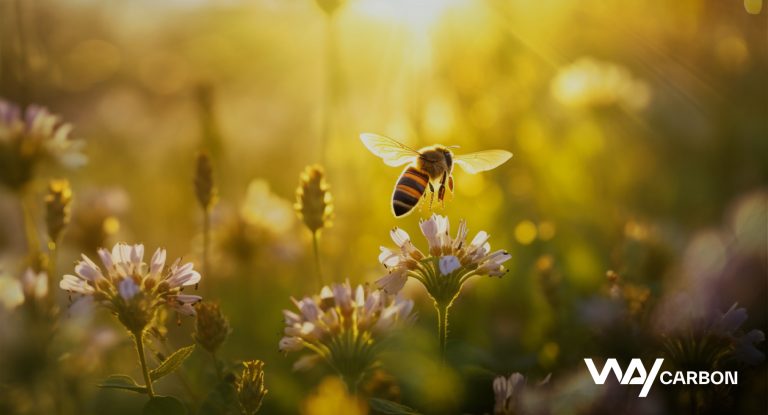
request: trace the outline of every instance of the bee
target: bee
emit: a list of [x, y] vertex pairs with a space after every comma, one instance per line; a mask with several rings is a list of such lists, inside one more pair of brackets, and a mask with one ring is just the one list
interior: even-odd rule
[[436, 187], [439, 202], [443, 203], [447, 188], [452, 194], [454, 186], [452, 174], [454, 163], [459, 165], [465, 171], [472, 174], [493, 169], [502, 164], [512, 157], [512, 153], [504, 150], [489, 150], [455, 156], [452, 150], [455, 146], [434, 145], [415, 150], [391, 138], [371, 133], [362, 133], [360, 137], [364, 145], [375, 155], [383, 159], [386, 165], [395, 167], [407, 164], [397, 181], [392, 196], [392, 210], [395, 217], [401, 217], [410, 213], [422, 198], [426, 198], [426, 189], [430, 189], [430, 210], [433, 201]]

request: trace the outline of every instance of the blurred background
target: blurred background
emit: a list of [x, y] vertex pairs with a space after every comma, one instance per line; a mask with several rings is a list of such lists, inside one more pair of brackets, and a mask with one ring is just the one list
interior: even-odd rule
[[[42, 104], [74, 125], [73, 136], [84, 139], [88, 164], [78, 170], [44, 168], [26, 192], [33, 211], [41, 212], [48, 178], [67, 177], [73, 188], [72, 223], [62, 236], [55, 279], [68, 272], [82, 252], [94, 258], [96, 248], [122, 241], [167, 248], [170, 255], [200, 263], [202, 216], [193, 188], [196, 155], [202, 150], [211, 155], [219, 200], [212, 213], [211, 265], [196, 293], [220, 303], [234, 330], [220, 354], [229, 359], [264, 359], [268, 389], [263, 413], [325, 413], [309, 398], [329, 371], [321, 366], [303, 375], [290, 370], [296, 356], [282, 356], [276, 347], [283, 328], [281, 310], [292, 306], [290, 298], [317, 292], [311, 238], [292, 209], [300, 172], [311, 163], [323, 165], [334, 201], [334, 225], [322, 232], [319, 250], [326, 279], [370, 284], [386, 272], [377, 260], [379, 245], [391, 246], [388, 231], [397, 225], [418, 236], [418, 218], [428, 216], [426, 209], [396, 221], [390, 210], [391, 192], [400, 170], [386, 166], [359, 143], [359, 132], [386, 134], [416, 148], [436, 143], [460, 146], [457, 153], [499, 148], [514, 152], [514, 158], [495, 170], [477, 175], [455, 172], [455, 198], [438, 211], [455, 221], [466, 218], [471, 232], [488, 231], [492, 247], [511, 251], [510, 272], [501, 279], [475, 278], [465, 288], [452, 310], [447, 369], [439, 364], [433, 305], [420, 285], [408, 283], [404, 294], [415, 300], [419, 320], [391, 344], [382, 362], [389, 396], [428, 414], [493, 413], [492, 377], [519, 371], [528, 379], [529, 413], [678, 413], [690, 409], [691, 390], [655, 386], [650, 397], [640, 401], [620, 387], [594, 387], [582, 358], [660, 358], [674, 333], [697, 327], [737, 303], [749, 314], [740, 331], [767, 330], [768, 134], [768, 10], [761, 0], [608, 1], [396, 0], [230, 0], [102, 1], [0, 0], [0, 96], [17, 104]], [[143, 399], [94, 386], [110, 373], [128, 373], [139, 379], [132, 343], [108, 313], [69, 303], [65, 292], [56, 292], [63, 311], [53, 343], [57, 354], [48, 364], [19, 351], [34, 349], [14, 313], [11, 285], [29, 261], [21, 204], [14, 191], [0, 191], [0, 309], [0, 408], [2, 413], [44, 413], [48, 370], [67, 378], [59, 413], [137, 413]], [[739, 371], [739, 385], [728, 388], [701, 387], [701, 413], [766, 413], [766, 364], [760, 360], [751, 365], [732, 363]], [[183, 382], [169, 376], [157, 388], [181, 397], [193, 408], [210, 386], [211, 369], [204, 353], [195, 353], [185, 366]], [[190, 318], [177, 325], [171, 316], [167, 341], [173, 348], [192, 343]]]

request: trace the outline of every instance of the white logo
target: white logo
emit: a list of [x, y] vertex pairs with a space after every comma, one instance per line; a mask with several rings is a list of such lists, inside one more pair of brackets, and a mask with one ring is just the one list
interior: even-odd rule
[[626, 372], [622, 375], [622, 370], [617, 360], [613, 358], [607, 359], [606, 363], [601, 372], [599, 372], [591, 359], [585, 358], [584, 360], [591, 375], [596, 384], [601, 385], [605, 383], [611, 371], [613, 371], [617, 379], [622, 385], [633, 384], [642, 384], [643, 386], [638, 397], [647, 397], [649, 390], [658, 374], [664, 359], [660, 358], [656, 359], [649, 372], [647, 372], [640, 359], [632, 359]]
[[[641, 360], [636, 358], [631, 360], [625, 373], [615, 358], [607, 359], [605, 364], [599, 373], [591, 358], [584, 358], [585, 363], [595, 383], [599, 385], [603, 385], [612, 371], [621, 385], [643, 385], [639, 395], [640, 399], [647, 397], [651, 387], [659, 374], [664, 359], [658, 357], [649, 371], [647, 371]], [[703, 371], [679, 371], [675, 372], [663, 371], [659, 377], [662, 384], [667, 385], [672, 384], [703, 385], [738, 384], [738, 373], [734, 371], [715, 371], [711, 372]]]

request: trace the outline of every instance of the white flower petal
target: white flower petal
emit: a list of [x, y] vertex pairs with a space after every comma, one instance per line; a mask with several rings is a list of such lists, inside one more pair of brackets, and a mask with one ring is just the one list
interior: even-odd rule
[[394, 294], [398, 292], [402, 289], [405, 284], [407, 280], [407, 270], [404, 268], [400, 268], [393, 270], [389, 273], [376, 281], [377, 286], [382, 289], [386, 292], [390, 294]]
[[87, 281], [81, 278], [71, 275], [67, 274], [62, 277], [59, 285], [61, 289], [66, 291], [79, 293], [88, 295], [94, 293], [94, 288], [89, 285]]
[[398, 247], [401, 247], [405, 244], [410, 241], [410, 237], [407, 232], [399, 228], [395, 227], [390, 233], [392, 239]]

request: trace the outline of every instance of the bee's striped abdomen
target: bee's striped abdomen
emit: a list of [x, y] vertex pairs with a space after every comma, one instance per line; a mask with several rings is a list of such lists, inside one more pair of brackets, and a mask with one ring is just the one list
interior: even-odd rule
[[392, 198], [392, 205], [394, 214], [398, 217], [406, 214], [412, 210], [417, 205], [427, 186], [429, 181], [429, 177], [426, 173], [422, 172], [415, 167], [409, 166], [403, 172], [397, 182]]

